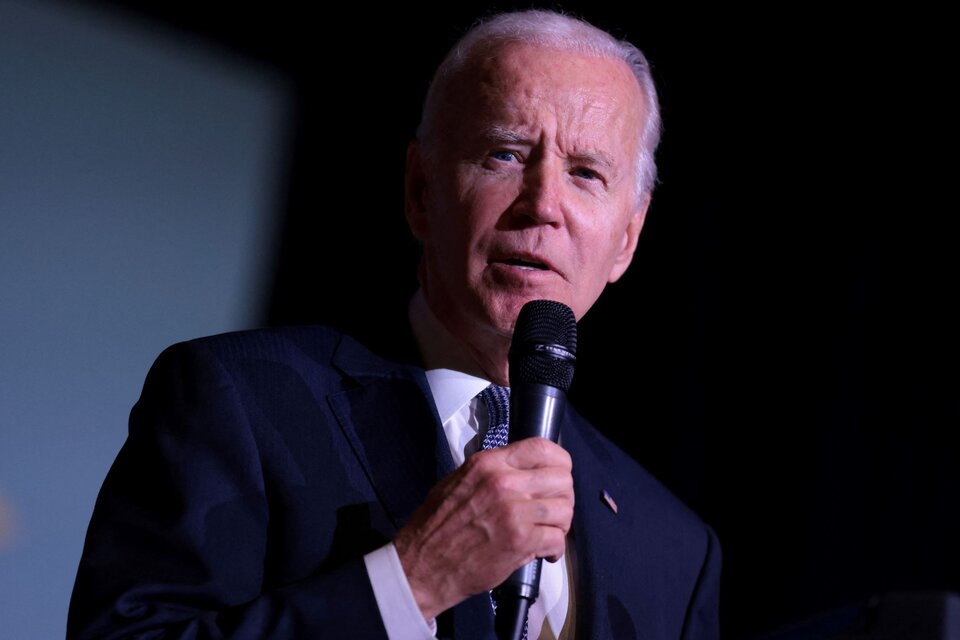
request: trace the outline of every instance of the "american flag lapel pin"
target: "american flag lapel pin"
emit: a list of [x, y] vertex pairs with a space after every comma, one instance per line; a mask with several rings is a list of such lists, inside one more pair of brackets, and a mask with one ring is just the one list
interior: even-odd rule
[[618, 514], [618, 507], [616, 502], [608, 491], [604, 489], [601, 493], [601, 500], [612, 510], [614, 514]]

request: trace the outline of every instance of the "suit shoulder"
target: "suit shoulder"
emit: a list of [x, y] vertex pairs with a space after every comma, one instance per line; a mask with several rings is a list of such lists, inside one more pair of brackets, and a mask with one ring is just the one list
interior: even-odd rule
[[322, 326], [292, 326], [232, 332], [197, 338], [171, 345], [158, 357], [151, 371], [192, 371], [216, 378], [223, 374], [261, 386], [275, 387], [281, 379], [288, 379], [292, 376], [307, 381], [316, 389], [340, 389], [347, 379], [358, 380], [366, 376], [378, 377], [396, 375], [409, 377], [420, 369], [382, 358], [349, 336], [331, 328]]
[[225, 360], [263, 357], [269, 359], [286, 356], [298, 352], [315, 359], [329, 359], [345, 336], [339, 332], [324, 326], [290, 326], [236, 331], [201, 337], [173, 345], [169, 349], [198, 349], [213, 352], [220, 358]]
[[274, 361], [302, 357], [317, 361], [329, 361], [341, 343], [349, 337], [328, 327], [320, 326], [292, 326], [235, 331], [199, 337], [174, 343], [165, 348], [157, 358], [157, 364], [173, 361], [193, 361], [212, 357], [226, 365], [240, 361], [259, 360]]
[[254, 368], [267, 372], [278, 367], [308, 370], [328, 369], [340, 344], [349, 338], [331, 328], [320, 326], [295, 326], [230, 332], [195, 338], [170, 345], [161, 352], [152, 365], [147, 381], [172, 375], [190, 378], [207, 379], [225, 374], [233, 377], [242, 376]]

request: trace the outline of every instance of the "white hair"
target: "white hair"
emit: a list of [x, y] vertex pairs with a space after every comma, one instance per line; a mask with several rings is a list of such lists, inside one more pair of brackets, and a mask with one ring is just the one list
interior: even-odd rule
[[434, 154], [440, 139], [440, 133], [437, 129], [442, 106], [452, 83], [473, 61], [488, 55], [508, 44], [515, 43], [530, 44], [575, 52], [587, 55], [623, 60], [636, 78], [646, 101], [646, 118], [641, 131], [636, 169], [637, 173], [636, 181], [638, 199], [653, 191], [657, 176], [655, 153], [661, 134], [660, 110], [656, 90], [647, 59], [637, 47], [624, 40], [618, 40], [610, 34], [580, 19], [544, 9], [499, 14], [481, 22], [465, 34], [453, 47], [438, 68], [428, 90], [417, 135], [427, 158]]

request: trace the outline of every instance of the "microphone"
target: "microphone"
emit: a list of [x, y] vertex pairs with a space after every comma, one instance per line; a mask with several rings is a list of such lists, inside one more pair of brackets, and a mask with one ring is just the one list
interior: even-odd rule
[[[510, 410], [509, 442], [531, 437], [543, 437], [556, 443], [559, 438], [560, 424], [566, 405], [566, 395], [572, 381], [576, 359], [577, 335], [576, 319], [570, 308], [561, 303], [548, 300], [532, 300], [523, 305], [516, 321], [509, 354]], [[495, 624], [497, 636], [500, 640], [519, 640], [522, 636], [529, 607], [538, 597], [542, 559], [536, 559], [517, 570], [495, 590], [497, 605]]]

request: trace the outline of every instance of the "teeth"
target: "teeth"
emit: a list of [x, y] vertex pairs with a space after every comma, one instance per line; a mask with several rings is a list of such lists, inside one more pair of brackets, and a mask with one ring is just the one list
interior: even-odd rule
[[526, 270], [547, 270], [547, 267], [541, 263], [534, 263], [525, 261], [518, 259], [508, 259], [504, 261], [504, 263]]

